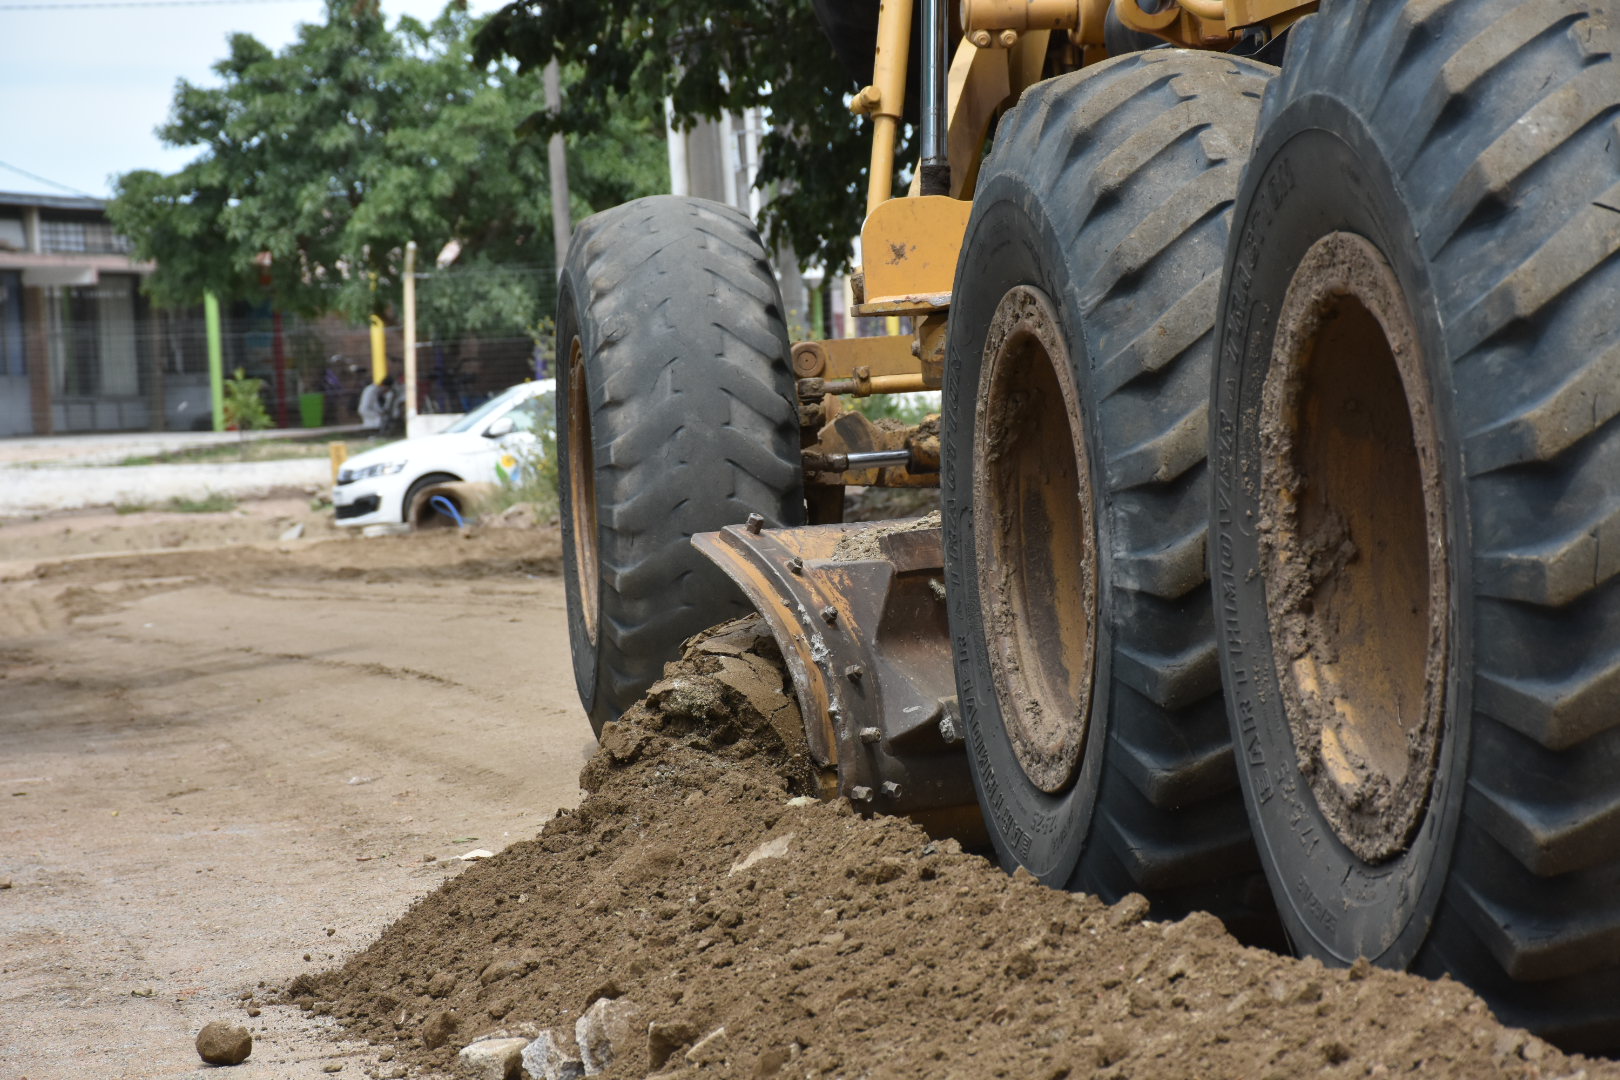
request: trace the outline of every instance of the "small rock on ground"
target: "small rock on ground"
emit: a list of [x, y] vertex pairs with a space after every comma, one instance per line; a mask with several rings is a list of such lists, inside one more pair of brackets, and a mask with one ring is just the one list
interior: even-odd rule
[[685, 1059], [695, 1065], [716, 1063], [724, 1060], [729, 1049], [726, 1028], [722, 1026], [707, 1034], [686, 1052]]
[[521, 1053], [522, 1068], [535, 1080], [578, 1080], [585, 1075], [585, 1068], [572, 1033], [560, 1029], [541, 1032]]
[[459, 1025], [459, 1018], [451, 1011], [440, 1011], [431, 1015], [423, 1025], [421, 1035], [423, 1045], [428, 1049], [435, 1049], [447, 1042]]
[[775, 858], [783, 858], [789, 854], [794, 834], [790, 832], [764, 842], [731, 866], [727, 876], [734, 875], [751, 867], [762, 861]]
[[236, 1065], [247, 1059], [252, 1049], [252, 1038], [247, 1028], [222, 1021], [213, 1021], [203, 1027], [196, 1038], [196, 1049], [203, 1062], [215, 1065]]
[[613, 1059], [617, 1048], [626, 1046], [632, 1038], [645, 1030], [640, 1028], [640, 1010], [633, 1004], [622, 999], [601, 998], [594, 1002], [586, 1012], [576, 1021], [575, 1036], [587, 1075], [593, 1075], [604, 1070]]
[[473, 1043], [459, 1051], [458, 1059], [469, 1073], [478, 1080], [516, 1080], [522, 1067], [522, 1054], [530, 1041], [520, 1038], [489, 1039]]

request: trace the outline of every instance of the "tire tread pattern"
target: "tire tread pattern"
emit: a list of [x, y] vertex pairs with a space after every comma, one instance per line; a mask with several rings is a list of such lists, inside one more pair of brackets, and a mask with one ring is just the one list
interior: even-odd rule
[[591, 396], [600, 564], [600, 624], [591, 717], [597, 726], [621, 713], [657, 678], [684, 638], [748, 608], [735, 586], [690, 545], [690, 535], [743, 521], [750, 512], [762, 513], [771, 526], [804, 522], [797, 411], [780, 290], [754, 225], [746, 216], [722, 203], [655, 195], [595, 215], [576, 229], [565, 272], [587, 332], [587, 385]]
[[1221, 703], [1212, 606], [1205, 588], [1207, 408], [1214, 324], [1230, 212], [1263, 87], [1274, 69], [1225, 55], [1157, 50], [1132, 54], [1035, 86], [1004, 119], [979, 181], [1022, 184], [1030, 201], [1065, 209], [1056, 239], [1067, 251], [1089, 252], [1072, 287], [1090, 364], [1080, 392], [1092, 394], [1104, 490], [1098, 492], [1110, 596], [1113, 686], [1094, 692], [1107, 706], [1111, 732], [1089, 838], [1069, 884], [1112, 899], [1141, 890], [1166, 914], [1204, 907], [1265, 940], [1272, 926], [1241, 801]]
[[1620, 7], [1610, 0], [1440, 0], [1384, 5], [1324, 0], [1320, 14], [1299, 25], [1285, 71], [1267, 94], [1261, 124], [1324, 82], [1367, 116], [1415, 213], [1420, 248], [1428, 257], [1452, 366], [1473, 539], [1474, 716], [1471, 775], [1449, 885], [1418, 968], [1466, 977], [1504, 1017], [1578, 1049], [1620, 1047], [1620, 581], [1620, 392], [1620, 324], [1612, 317], [1620, 289], [1620, 63]]

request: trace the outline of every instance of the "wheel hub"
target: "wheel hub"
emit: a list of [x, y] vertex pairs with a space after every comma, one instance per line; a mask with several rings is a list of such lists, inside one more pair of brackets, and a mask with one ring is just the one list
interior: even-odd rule
[[1397, 277], [1378, 249], [1359, 235], [1335, 232], [1319, 240], [1303, 258], [1286, 292], [1261, 402], [1261, 562], [1280, 688], [1301, 769], [1337, 838], [1366, 863], [1383, 862], [1404, 851], [1427, 811], [1441, 737], [1449, 641], [1449, 590], [1445, 510], [1432, 401], [1416, 327]]
[[1097, 572], [1089, 465], [1077, 392], [1062, 329], [1050, 300], [1037, 289], [1019, 285], [1004, 295], [991, 320], [985, 347], [986, 361], [976, 413], [977, 438], [973, 453], [973, 498], [979, 597], [992, 677], [1008, 737], [1021, 768], [1036, 787], [1055, 794], [1071, 783], [1084, 749], [1089, 720], [1097, 638]]

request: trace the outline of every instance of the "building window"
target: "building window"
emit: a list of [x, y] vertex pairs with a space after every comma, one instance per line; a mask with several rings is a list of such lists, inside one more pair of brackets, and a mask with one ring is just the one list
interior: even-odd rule
[[45, 253], [87, 253], [86, 223], [78, 221], [53, 220], [48, 218], [41, 221], [41, 247]]
[[0, 250], [25, 251], [27, 247], [26, 234], [22, 218], [0, 214]]
[[26, 375], [22, 313], [23, 297], [20, 274], [16, 272], [0, 272], [0, 375]]
[[100, 283], [92, 292], [96, 307], [98, 379], [98, 392], [103, 395], [132, 397], [140, 393], [139, 352], [139, 331], [136, 314], [136, 277], [126, 275], [102, 275]]
[[80, 220], [46, 216], [40, 222], [41, 249], [46, 253], [67, 254], [127, 254], [133, 249], [129, 241], [115, 232], [110, 224], [104, 221]]

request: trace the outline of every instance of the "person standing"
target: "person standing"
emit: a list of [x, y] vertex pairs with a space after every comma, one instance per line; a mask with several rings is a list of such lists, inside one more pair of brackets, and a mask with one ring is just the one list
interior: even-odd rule
[[379, 382], [375, 382], [366, 386], [361, 395], [358, 410], [364, 427], [370, 430], [380, 432], [387, 421], [389, 406], [391, 402], [394, 379], [390, 373]]

